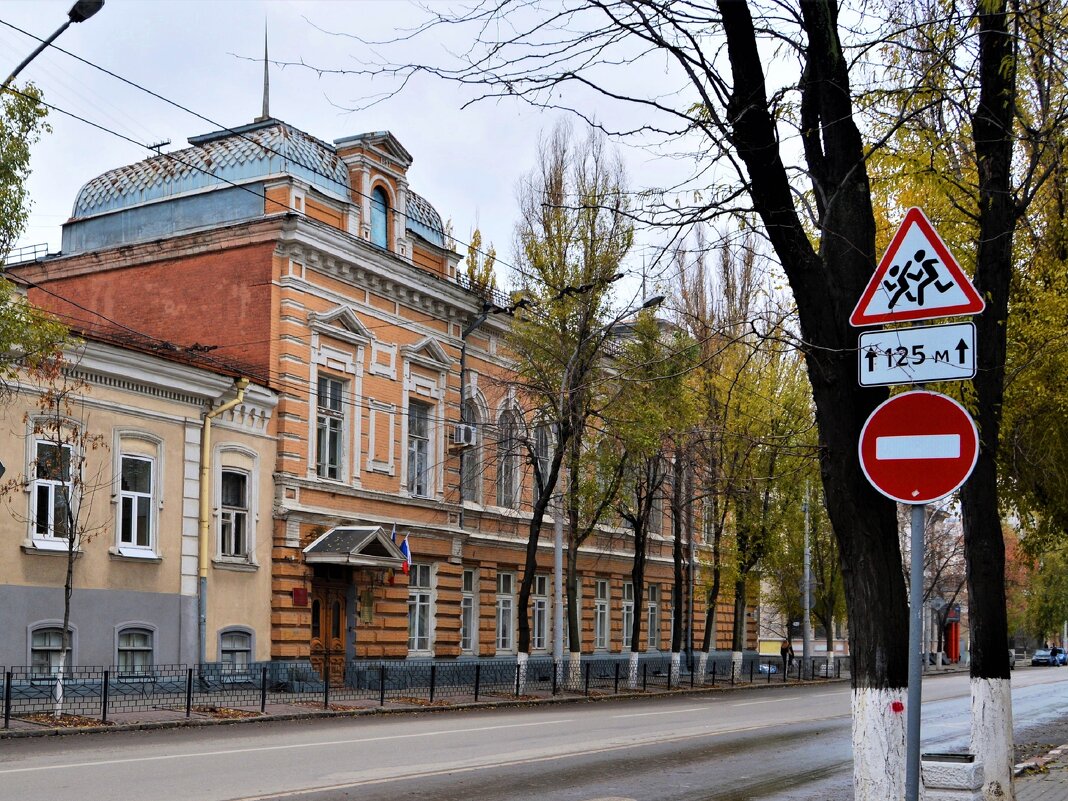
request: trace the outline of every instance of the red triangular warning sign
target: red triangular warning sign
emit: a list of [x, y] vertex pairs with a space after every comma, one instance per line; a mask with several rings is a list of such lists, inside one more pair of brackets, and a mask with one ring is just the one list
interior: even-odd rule
[[910, 208], [850, 317], [850, 324], [856, 327], [895, 322], [977, 314], [983, 311], [985, 303], [921, 209]]

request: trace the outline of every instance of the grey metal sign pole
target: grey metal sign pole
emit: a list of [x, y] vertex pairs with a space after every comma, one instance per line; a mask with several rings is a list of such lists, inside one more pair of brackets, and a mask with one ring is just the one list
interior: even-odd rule
[[905, 801], [919, 801], [921, 708], [922, 692], [922, 665], [921, 661], [924, 531], [926, 519], [926, 503], [911, 506], [910, 574], [909, 635], [908, 688], [906, 711], [906, 778]]

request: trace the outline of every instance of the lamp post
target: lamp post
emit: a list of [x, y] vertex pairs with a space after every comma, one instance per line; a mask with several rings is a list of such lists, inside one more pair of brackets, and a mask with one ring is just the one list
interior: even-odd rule
[[0, 92], [7, 89], [22, 70], [38, 55], [54, 41], [73, 23], [83, 22], [98, 12], [104, 6], [104, 0], [78, 0], [68, 12], [68, 19], [24, 59], [8, 76], [0, 87]]
[[[554, 521], [554, 604], [553, 657], [558, 673], [562, 670], [563, 650], [563, 533], [564, 492], [561, 488], [556, 494]], [[640, 306], [627, 309], [607, 324], [598, 327], [577, 343], [561, 377], [558, 425], [563, 421], [567, 406], [571, 373], [577, 358], [586, 342], [596, 336], [607, 337], [613, 327], [630, 314], [658, 306], [665, 300], [664, 295], [656, 295], [644, 301]], [[558, 476], [557, 487], [562, 486]], [[557, 433], [559, 447], [559, 426]], [[563, 466], [559, 472], [563, 474]]]

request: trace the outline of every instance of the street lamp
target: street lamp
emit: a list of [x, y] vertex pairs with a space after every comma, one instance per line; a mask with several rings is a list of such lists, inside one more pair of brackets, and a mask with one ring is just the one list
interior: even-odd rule
[[[563, 491], [557, 490], [554, 518], [554, 612], [553, 657], [558, 673], [562, 670], [563, 652]], [[598, 327], [577, 343], [573, 352], [562, 374], [559, 404], [558, 427], [565, 413], [565, 402], [571, 371], [577, 358], [586, 342], [595, 336], [607, 337], [616, 324], [630, 314], [659, 306], [666, 298], [662, 295], [656, 295], [645, 300], [640, 306], [627, 309], [607, 324]], [[557, 487], [561, 484], [558, 476]]]
[[79, 23], [88, 19], [98, 12], [104, 5], [104, 0], [78, 0], [71, 8], [68, 13], [68, 20], [64, 23], [46, 39], [16, 67], [0, 86], [0, 91], [6, 90], [11, 84], [19, 73], [38, 55], [54, 41], [73, 23]]

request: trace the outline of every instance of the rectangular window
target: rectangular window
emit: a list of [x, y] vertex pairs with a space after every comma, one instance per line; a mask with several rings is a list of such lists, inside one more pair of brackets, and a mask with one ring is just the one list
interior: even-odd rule
[[430, 497], [430, 407], [426, 404], [410, 401], [408, 409], [408, 478], [407, 487], [410, 495], [420, 497]]
[[[58, 628], [48, 628], [35, 630], [31, 636], [31, 665], [33, 673], [44, 674], [51, 674], [58, 671], [60, 664], [60, 658], [62, 651], [62, 630]], [[71, 649], [68, 643], [64, 665], [70, 666], [71, 661]]]
[[117, 665], [120, 675], [135, 675], [149, 673], [153, 662], [153, 636], [151, 631], [140, 629], [126, 629], [120, 632], [118, 640], [118, 660]]
[[547, 636], [549, 629], [549, 609], [548, 578], [543, 575], [535, 575], [531, 601], [532, 615], [531, 647], [535, 650], [544, 650], [548, 647]]
[[608, 649], [609, 625], [609, 582], [603, 578], [595, 581], [595, 604], [594, 613], [595, 635], [595, 648], [602, 650]]
[[248, 557], [248, 499], [247, 474], [238, 471], [222, 470], [221, 476], [220, 547], [222, 556], [244, 558]]
[[71, 446], [39, 441], [36, 443], [34, 479], [32, 490], [33, 530], [36, 537], [67, 540], [70, 531], [71, 511], [69, 507], [71, 488]]
[[462, 651], [469, 652], [473, 651], [476, 645], [477, 623], [475, 585], [475, 569], [464, 569], [462, 578], [460, 647]]
[[223, 633], [220, 638], [220, 661], [224, 664], [223, 673], [240, 673], [245, 671], [251, 660], [251, 636], [248, 632], [232, 631]]
[[518, 508], [519, 498], [518, 427], [515, 413], [506, 410], [498, 420], [497, 465], [497, 505], [506, 508]]
[[498, 651], [510, 651], [514, 649], [514, 574], [508, 573], [497, 573], [496, 625], [496, 646]]
[[344, 383], [336, 379], [320, 375], [318, 379], [317, 408], [316, 470], [319, 477], [341, 480], [342, 476], [342, 442], [344, 426], [344, 410], [343, 405]]
[[625, 582], [623, 585], [622, 600], [622, 644], [625, 649], [631, 649], [632, 643], [632, 635], [634, 608], [634, 588], [632, 582]]
[[410, 569], [408, 606], [409, 634], [408, 647], [410, 651], [421, 651], [425, 652], [430, 650], [431, 592], [431, 566], [426, 564], [413, 564]]
[[121, 459], [120, 482], [120, 546], [150, 550], [153, 546], [151, 516], [153, 485], [153, 461], [147, 458], [123, 455]]
[[650, 584], [647, 591], [648, 593], [647, 610], [648, 620], [648, 650], [658, 650], [660, 645], [659, 593], [659, 585], [654, 584]]

